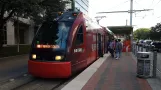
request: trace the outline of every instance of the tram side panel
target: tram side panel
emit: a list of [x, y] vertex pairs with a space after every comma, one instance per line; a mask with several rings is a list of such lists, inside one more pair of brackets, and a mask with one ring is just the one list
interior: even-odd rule
[[78, 20], [77, 24], [76, 22], [76, 27], [78, 28], [73, 29], [73, 33], [74, 37], [73, 41], [72, 46], [71, 58], [70, 59], [72, 63], [72, 71], [73, 73], [77, 72], [82, 69], [86, 67], [87, 65], [87, 61], [86, 46], [86, 39], [85, 35], [86, 37], [84, 22], [83, 24], [83, 20]]
[[86, 46], [87, 50], [86, 48], [87, 60], [87, 64], [90, 64], [92, 61], [91, 52], [92, 54], [92, 34], [89, 30], [88, 32], [85, 33], [87, 33], [86, 36], [87, 43], [85, 44], [87, 44]]
[[88, 56], [87, 63], [88, 65], [95, 61], [97, 59], [96, 56], [97, 55], [96, 52], [96, 33], [94, 33], [90, 31], [89, 33], [88, 31], [87, 38], [87, 48], [88, 52], [87, 50]]
[[92, 51], [91, 56], [92, 60], [97, 60], [97, 55], [98, 57], [97, 50], [98, 50], [97, 47], [97, 32], [96, 34], [94, 31], [93, 35], [92, 39], [93, 37], [92, 47]]

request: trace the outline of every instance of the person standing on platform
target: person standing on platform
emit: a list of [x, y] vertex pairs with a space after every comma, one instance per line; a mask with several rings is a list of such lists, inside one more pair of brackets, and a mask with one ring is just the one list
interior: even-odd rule
[[123, 46], [121, 42], [121, 39], [118, 39], [118, 42], [116, 44], [116, 49], [115, 47], [116, 53], [116, 59], [119, 59], [121, 56], [121, 54]]
[[118, 41], [116, 38], [114, 41], [114, 47], [115, 59], [116, 57], [116, 45]]
[[112, 57], [114, 58], [114, 40], [112, 40], [110, 41], [109, 50], [110, 52]]
[[110, 44], [110, 40], [108, 40], [107, 44], [107, 48], [106, 52], [107, 54], [110, 50], [109, 46]]

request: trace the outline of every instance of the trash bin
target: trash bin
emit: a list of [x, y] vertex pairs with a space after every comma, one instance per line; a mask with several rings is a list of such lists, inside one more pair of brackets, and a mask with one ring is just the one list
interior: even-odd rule
[[152, 56], [151, 52], [138, 52], [137, 55], [137, 77], [147, 78], [152, 76], [152, 70], [150, 66], [150, 65], [152, 62]]

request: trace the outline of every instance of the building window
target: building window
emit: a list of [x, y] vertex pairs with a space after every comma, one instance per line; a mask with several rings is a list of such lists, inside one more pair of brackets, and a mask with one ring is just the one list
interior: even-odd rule
[[3, 43], [4, 45], [7, 44], [7, 36], [6, 25], [4, 25], [3, 32]]
[[83, 44], [83, 27], [81, 25], [80, 28], [78, 30], [76, 37], [76, 43], [74, 44], [78, 45]]

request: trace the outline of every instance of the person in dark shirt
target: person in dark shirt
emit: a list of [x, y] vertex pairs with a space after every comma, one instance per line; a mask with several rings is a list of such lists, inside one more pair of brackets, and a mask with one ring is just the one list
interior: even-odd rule
[[116, 59], [119, 59], [121, 55], [122, 49], [123, 47], [120, 39], [118, 39], [118, 40], [115, 47], [116, 55]]

